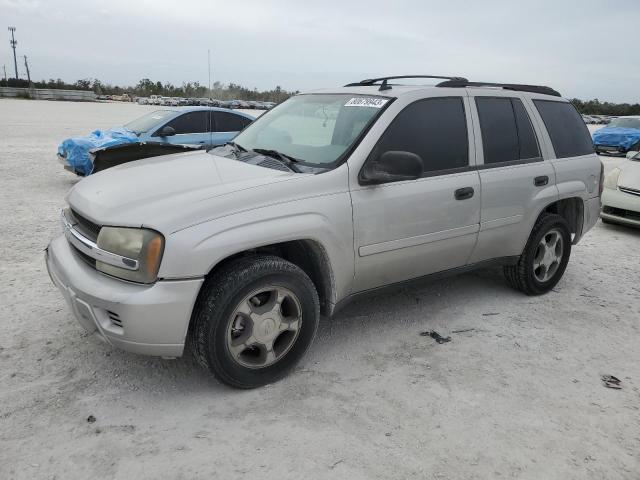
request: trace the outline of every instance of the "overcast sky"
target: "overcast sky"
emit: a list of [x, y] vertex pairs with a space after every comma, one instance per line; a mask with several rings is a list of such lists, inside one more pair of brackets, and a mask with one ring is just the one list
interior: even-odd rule
[[189, 80], [207, 84], [207, 49], [211, 48], [213, 79], [265, 89], [279, 85], [289, 90], [331, 87], [373, 76], [420, 73], [464, 76], [473, 80], [546, 84], [559, 90], [564, 96], [615, 101], [640, 102], [640, 58], [638, 51], [640, 0], [537, 0], [532, 2], [487, 0], [473, 2], [416, 0], [363, 1], [359, 0], [290, 0], [153, 0], [0, 0], [3, 38], [0, 49], [0, 63], [5, 64], [11, 77], [14, 73], [7, 26], [16, 26], [20, 76], [26, 76], [21, 55], [28, 55], [32, 79], [61, 78], [66, 81], [96, 77], [106, 83], [132, 85], [143, 77], [180, 84]]

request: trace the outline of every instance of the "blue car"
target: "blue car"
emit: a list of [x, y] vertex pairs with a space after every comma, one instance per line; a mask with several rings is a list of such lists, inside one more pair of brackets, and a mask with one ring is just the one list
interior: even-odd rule
[[[117, 163], [123, 163], [122, 159], [129, 161], [145, 157], [173, 153], [177, 151], [176, 146], [188, 146], [198, 148], [208, 148], [225, 144], [233, 139], [235, 135], [253, 121], [254, 117], [241, 112], [220, 108], [193, 106], [194, 107], [165, 108], [149, 113], [121, 127], [103, 131], [97, 130], [85, 137], [67, 139], [58, 148], [58, 158], [67, 169], [81, 176], [85, 176], [108, 167], [115, 157]], [[96, 151], [109, 158], [109, 165], [102, 164], [99, 169], [95, 169]], [[109, 150], [118, 150], [115, 154]]]
[[629, 151], [633, 150], [637, 151], [640, 150], [640, 116], [627, 116], [614, 119], [606, 126], [594, 132], [592, 136], [595, 149], [598, 154], [624, 154]]

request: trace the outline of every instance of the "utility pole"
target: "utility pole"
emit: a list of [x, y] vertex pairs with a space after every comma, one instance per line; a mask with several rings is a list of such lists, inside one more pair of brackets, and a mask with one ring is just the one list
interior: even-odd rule
[[14, 61], [15, 75], [16, 81], [19, 77], [18, 76], [17, 64], [16, 49], [17, 42], [14, 37], [14, 33], [16, 29], [15, 27], [8, 27], [8, 29], [11, 33], [11, 37], [10, 44], [13, 50]]
[[6, 69], [6, 65], [3, 64], [4, 78], [5, 82], [5, 86], [8, 86], [8, 83]]
[[30, 73], [28, 63], [27, 57], [28, 56], [24, 55], [24, 62], [27, 75], [28, 79], [29, 87], [31, 87]]

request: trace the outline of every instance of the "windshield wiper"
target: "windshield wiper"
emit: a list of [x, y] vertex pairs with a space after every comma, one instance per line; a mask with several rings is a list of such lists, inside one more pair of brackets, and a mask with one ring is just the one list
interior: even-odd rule
[[235, 150], [239, 150], [240, 151], [245, 152], [248, 150], [235, 142], [227, 142], [226, 145], [232, 146]]
[[292, 170], [299, 173], [300, 171], [295, 165], [296, 163], [300, 163], [300, 160], [296, 158], [283, 153], [276, 150], [270, 149], [255, 148], [252, 151], [259, 154], [268, 156], [276, 159], [281, 161]]

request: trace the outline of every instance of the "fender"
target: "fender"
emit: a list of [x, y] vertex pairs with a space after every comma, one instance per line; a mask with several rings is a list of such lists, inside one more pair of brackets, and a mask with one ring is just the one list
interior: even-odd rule
[[[277, 209], [269, 206], [209, 221], [172, 234], [166, 240], [166, 256], [163, 260], [159, 275], [163, 279], [181, 279], [205, 276], [223, 260], [239, 253], [279, 243], [297, 240], [312, 240], [321, 246], [326, 253], [334, 285], [330, 300], [332, 304], [349, 294], [354, 274], [353, 230], [350, 199], [348, 191], [319, 197], [313, 204], [314, 211], [300, 211], [303, 204], [296, 202], [281, 203]], [[310, 208], [308, 198], [303, 207]], [[185, 256], [179, 252], [190, 252]]]

